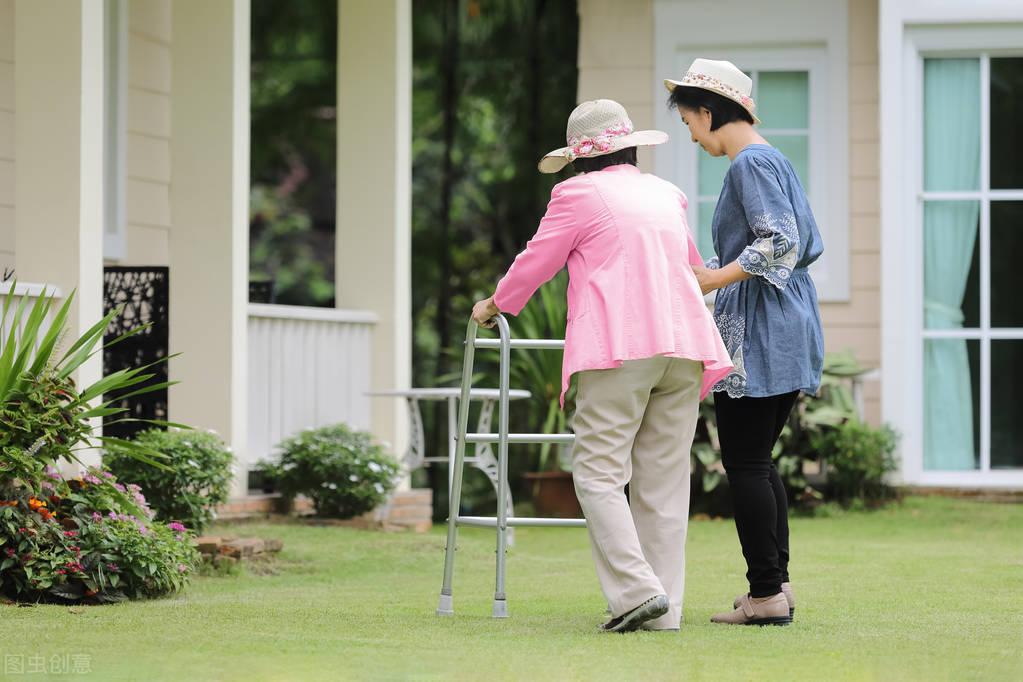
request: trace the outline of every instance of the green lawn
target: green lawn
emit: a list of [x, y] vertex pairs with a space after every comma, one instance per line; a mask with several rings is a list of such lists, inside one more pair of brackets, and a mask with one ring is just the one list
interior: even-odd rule
[[[94, 680], [526, 679], [530, 680], [599, 679], [903, 680], [1023, 679], [1023, 506], [912, 498], [890, 510], [793, 521], [793, 579], [799, 603], [795, 625], [785, 628], [733, 628], [711, 625], [707, 620], [743, 588], [743, 569], [733, 526], [729, 521], [694, 521], [690, 532], [685, 619], [681, 633], [598, 634], [604, 604], [590, 561], [585, 532], [574, 529], [520, 529], [509, 559], [509, 620], [489, 618], [493, 586], [493, 532], [463, 529], [455, 578], [455, 618], [434, 616], [440, 583], [444, 540], [442, 527], [424, 537], [294, 525], [248, 525], [216, 530], [281, 537], [285, 543], [278, 574], [198, 579], [176, 599], [69, 610], [66, 606], [0, 607], [0, 654], [18, 657], [87, 654]], [[41, 673], [8, 676], [8, 680], [46, 678]], [[54, 675], [54, 679], [88, 679], [87, 675]]]

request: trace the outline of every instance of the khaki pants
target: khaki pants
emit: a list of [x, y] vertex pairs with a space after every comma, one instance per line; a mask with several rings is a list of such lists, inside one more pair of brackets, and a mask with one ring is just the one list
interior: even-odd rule
[[[661, 356], [628, 362], [616, 369], [584, 371], [578, 374], [577, 408], [573, 423], [576, 439], [573, 451], [573, 473], [576, 492], [587, 520], [597, 574], [614, 618], [623, 615], [654, 595], [667, 594], [670, 606], [667, 614], [645, 625], [656, 630], [680, 627], [684, 585], [684, 546], [687, 532], [690, 491], [690, 452], [698, 415], [703, 369], [701, 362]], [[630, 483], [630, 500], [623, 495], [626, 483]]]

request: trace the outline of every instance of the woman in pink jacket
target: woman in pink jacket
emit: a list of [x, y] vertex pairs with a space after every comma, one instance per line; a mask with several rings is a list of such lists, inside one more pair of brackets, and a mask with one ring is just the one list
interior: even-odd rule
[[[662, 144], [668, 136], [660, 131], [635, 131], [623, 106], [611, 100], [584, 102], [573, 111], [567, 125], [567, 146], [549, 153], [539, 163], [540, 172], [556, 172], [572, 162], [578, 175], [556, 185], [537, 232], [498, 285], [494, 295], [474, 305], [473, 319], [487, 327], [498, 311], [517, 315], [537, 288], [567, 265], [570, 274], [561, 402], [572, 374], [578, 374], [573, 470], [576, 492], [586, 517], [598, 577], [613, 618], [602, 626], [603, 631], [622, 632], [640, 629], [674, 630], [680, 627], [684, 579], [684, 546], [688, 523], [690, 454], [701, 398], [733, 368], [691, 266], [703, 264], [685, 221], [686, 197], [673, 185], [636, 168], [636, 146]], [[630, 484], [630, 500], [623, 495], [626, 483]]]

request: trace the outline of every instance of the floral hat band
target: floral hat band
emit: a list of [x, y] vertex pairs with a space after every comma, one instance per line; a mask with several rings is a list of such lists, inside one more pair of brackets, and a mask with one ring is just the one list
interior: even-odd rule
[[624, 136], [633, 133], [633, 126], [630, 120], [614, 125], [605, 129], [603, 134], [595, 137], [572, 137], [568, 139], [569, 148], [564, 155], [571, 161], [580, 156], [584, 157], [594, 152], [607, 153], [611, 151], [613, 146], [612, 138]]
[[567, 146], [550, 152], [543, 157], [537, 166], [542, 173], [557, 172], [576, 159], [606, 155], [630, 147], [660, 144], [668, 140], [667, 134], [657, 130], [636, 131], [624, 107], [613, 100], [604, 99], [580, 103], [569, 117], [566, 134]]
[[669, 92], [680, 86], [698, 88], [716, 93], [736, 102], [748, 112], [756, 124], [761, 123], [756, 114], [756, 105], [751, 96], [753, 80], [729, 61], [716, 61], [701, 58], [694, 61], [681, 80], [664, 79], [664, 83]]

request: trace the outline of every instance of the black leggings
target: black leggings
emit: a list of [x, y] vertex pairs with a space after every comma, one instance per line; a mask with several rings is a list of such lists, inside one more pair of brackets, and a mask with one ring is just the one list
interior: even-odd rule
[[729, 398], [725, 392], [716, 393], [714, 399], [723, 465], [727, 474], [733, 501], [736, 528], [748, 569], [747, 576], [752, 597], [765, 597], [780, 593], [781, 582], [788, 582], [789, 540], [786, 492], [772, 457], [772, 450], [798, 397], [798, 392], [762, 398]]

